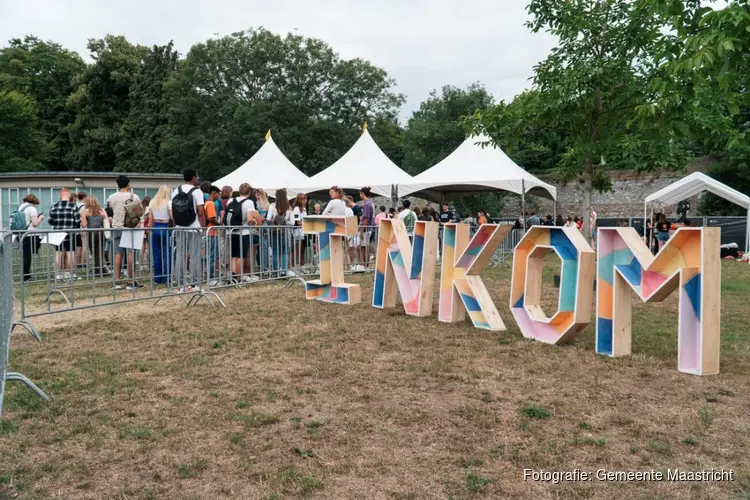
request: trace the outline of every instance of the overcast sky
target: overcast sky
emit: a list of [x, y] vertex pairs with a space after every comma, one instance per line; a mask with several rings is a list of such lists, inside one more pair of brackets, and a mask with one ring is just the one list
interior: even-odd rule
[[178, 50], [184, 55], [193, 43], [260, 25], [281, 34], [297, 29], [299, 34], [323, 39], [345, 58], [361, 57], [385, 69], [397, 82], [398, 90], [408, 98], [400, 116], [406, 120], [432, 90], [447, 84], [464, 86], [477, 81], [485, 85], [495, 98], [509, 100], [528, 86], [533, 66], [545, 57], [554, 42], [548, 34], [531, 34], [523, 24], [528, 19], [524, 0], [317, 0], [181, 0], [0, 0], [0, 41], [29, 34], [57, 42], [87, 58], [86, 39], [101, 37], [107, 33], [125, 35], [130, 41], [146, 45], [163, 44], [173, 39]]

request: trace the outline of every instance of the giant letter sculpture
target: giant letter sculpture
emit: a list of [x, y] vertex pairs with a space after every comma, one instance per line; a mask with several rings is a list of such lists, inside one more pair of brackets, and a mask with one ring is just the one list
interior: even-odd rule
[[405, 310], [408, 315], [423, 317], [432, 315], [432, 310], [437, 246], [439, 225], [435, 222], [418, 221], [415, 226], [413, 244], [410, 241], [404, 222], [399, 219], [383, 219], [380, 223], [376, 262], [376, 271], [374, 280], [373, 307], [384, 309], [396, 307], [397, 292], [400, 292]]
[[305, 281], [306, 298], [342, 304], [355, 304], [361, 302], [361, 295], [360, 286], [356, 284], [348, 284], [344, 282], [344, 253], [345, 237], [356, 235], [357, 227], [356, 217], [306, 216], [303, 220], [303, 233], [308, 234], [318, 234], [319, 242], [319, 254], [320, 280]]
[[652, 254], [633, 228], [600, 228], [598, 239], [596, 351], [613, 357], [631, 354], [631, 288], [646, 302], [660, 302], [679, 287], [678, 333], [678, 371], [699, 375], [716, 374], [719, 370], [720, 306], [720, 228], [679, 228], [656, 256]]
[[505, 326], [485, 287], [480, 274], [512, 226], [505, 225], [482, 225], [469, 242], [470, 227], [465, 224], [444, 224], [443, 249], [441, 271], [441, 284], [439, 304], [439, 318], [441, 322], [455, 323], [464, 320], [466, 309], [475, 327], [485, 329], [501, 331], [505, 330]]
[[[561, 344], [571, 341], [591, 320], [595, 254], [577, 227], [559, 228], [536, 226], [529, 230], [515, 248], [514, 253], [510, 303], [511, 311], [524, 337], [530, 338], [552, 344]], [[550, 250], [554, 251], [560, 259], [562, 264], [558, 305], [557, 311], [551, 318], [547, 317], [540, 304], [541, 293], [542, 259]]]

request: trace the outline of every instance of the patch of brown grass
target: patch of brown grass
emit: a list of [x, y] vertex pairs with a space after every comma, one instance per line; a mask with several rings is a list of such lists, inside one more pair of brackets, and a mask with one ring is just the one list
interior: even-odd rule
[[[370, 307], [371, 276], [353, 278], [363, 285], [363, 304], [349, 307], [307, 302], [299, 286], [264, 285], [220, 292], [229, 307], [212, 310], [204, 302], [191, 309], [174, 297], [155, 306], [144, 302], [40, 318], [35, 322], [47, 340], [38, 344], [22, 333], [14, 333], [10, 367], [31, 377], [54, 398], [43, 404], [20, 385], [9, 386], [4, 423], [0, 431], [0, 498], [14, 492], [25, 498], [289, 498], [623, 498], [735, 498], [750, 491], [750, 450], [748, 434], [748, 311], [745, 295], [732, 288], [723, 295], [722, 375], [700, 378], [676, 372], [676, 297], [660, 305], [634, 305], [634, 356], [612, 360], [593, 353], [594, 328], [590, 326], [573, 345], [558, 347], [523, 340], [508, 311], [509, 271], [500, 268], [486, 272], [485, 280], [509, 330], [502, 333], [479, 331], [467, 324], [453, 325], [404, 316], [402, 309], [384, 312]], [[677, 467], [688, 469], [734, 469], [734, 483], [524, 483], [523, 468], [554, 470], [664, 470]], [[724, 283], [749, 279], [748, 267], [732, 264]], [[545, 289], [545, 300], [557, 301], [551, 289]]]

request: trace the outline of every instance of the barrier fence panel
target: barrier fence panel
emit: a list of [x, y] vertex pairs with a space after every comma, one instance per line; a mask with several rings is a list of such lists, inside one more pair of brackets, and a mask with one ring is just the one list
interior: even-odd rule
[[25, 384], [43, 399], [48, 400], [47, 395], [25, 376], [20, 373], [8, 371], [8, 366], [10, 350], [10, 339], [13, 320], [13, 282], [12, 277], [13, 261], [13, 241], [11, 232], [1, 232], [0, 237], [0, 421], [2, 417], [6, 381], [19, 381]]
[[[20, 307], [20, 318], [14, 323], [39, 336], [30, 320], [35, 317], [67, 311], [145, 300], [161, 301], [166, 298], [178, 297], [189, 307], [205, 299], [214, 308], [216, 302], [225, 305], [218, 293], [224, 289], [273, 280], [288, 280], [287, 285], [319, 273], [318, 235], [305, 235], [300, 226], [217, 226], [206, 228], [169, 227], [164, 223], [154, 227], [127, 229], [74, 229], [59, 231], [48, 229], [16, 233], [13, 267], [16, 294]], [[363, 228], [345, 242], [345, 270], [348, 274], [374, 271], [377, 240], [377, 226]], [[492, 257], [491, 265], [509, 264], [515, 246], [523, 235], [523, 230], [512, 230], [505, 238]]]

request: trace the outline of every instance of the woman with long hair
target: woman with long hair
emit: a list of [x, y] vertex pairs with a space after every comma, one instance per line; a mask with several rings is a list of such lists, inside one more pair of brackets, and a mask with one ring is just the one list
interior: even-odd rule
[[664, 213], [660, 213], [658, 219], [656, 226], [658, 247], [659, 252], [669, 239], [670, 235], [670, 225]]
[[233, 188], [227, 185], [222, 187], [220, 195], [220, 201], [224, 210], [226, 210], [227, 205], [232, 197], [233, 193]]
[[88, 246], [94, 261], [94, 275], [103, 275], [107, 273], [104, 266], [104, 234], [103, 229], [105, 226], [104, 222], [107, 217], [105, 210], [103, 209], [95, 196], [88, 196], [81, 211], [81, 227], [85, 229], [97, 229], [87, 234]]
[[307, 241], [302, 229], [302, 223], [303, 219], [307, 214], [307, 195], [303, 193], [299, 193], [294, 199], [291, 205], [292, 207], [295, 229], [293, 233], [294, 245], [294, 258], [293, 267], [298, 264], [301, 269], [305, 266], [305, 254], [307, 246]]
[[272, 267], [274, 273], [276, 277], [289, 276], [294, 276], [294, 272], [288, 271], [289, 235], [287, 226], [294, 226], [294, 216], [287, 197], [287, 193], [285, 189], [278, 189], [275, 194], [275, 202], [269, 206], [266, 218], [267, 223], [274, 227], [271, 231]]
[[346, 214], [347, 205], [344, 199], [345, 195], [343, 189], [337, 186], [332, 186], [329, 190], [329, 195], [331, 200], [326, 206], [322, 215], [345, 216]]
[[154, 284], [166, 284], [170, 281], [172, 256], [171, 232], [169, 229], [172, 216], [169, 207], [170, 196], [171, 194], [170, 190], [166, 185], [162, 185], [154, 197], [149, 204], [148, 225], [151, 229], [151, 248], [153, 263]]

